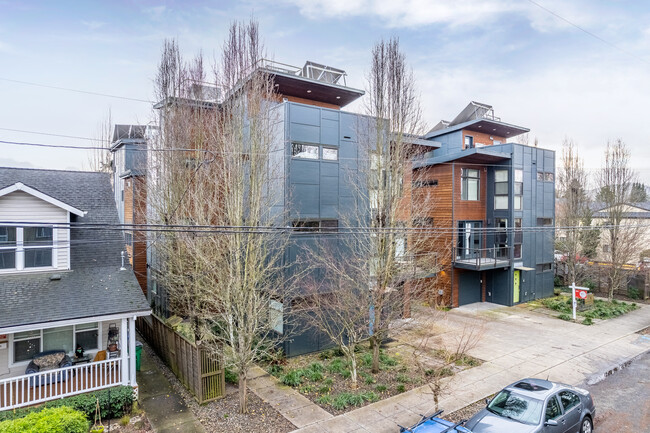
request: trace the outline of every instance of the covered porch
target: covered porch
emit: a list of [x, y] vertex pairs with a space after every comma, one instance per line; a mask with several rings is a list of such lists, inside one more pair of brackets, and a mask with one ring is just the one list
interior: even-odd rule
[[[42, 403], [47, 401], [121, 385], [132, 386], [137, 392], [136, 369], [136, 342], [135, 322], [142, 313], [130, 313], [120, 315], [100, 316], [43, 324], [44, 323], [0, 329], [0, 354], [0, 411], [13, 409]], [[38, 368], [38, 360], [50, 355], [55, 352], [57, 365]], [[83, 344], [87, 346], [82, 357], [76, 356], [74, 350]], [[114, 345], [106, 339], [109, 334], [118, 342]]]

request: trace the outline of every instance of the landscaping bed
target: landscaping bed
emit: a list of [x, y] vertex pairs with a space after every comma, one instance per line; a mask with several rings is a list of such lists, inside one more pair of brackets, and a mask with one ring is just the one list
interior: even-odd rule
[[179, 394], [190, 409], [203, 426], [207, 432], [216, 432], [243, 433], [247, 432], [266, 433], [284, 433], [296, 430], [295, 426], [286, 419], [270, 405], [259, 398], [249, 389], [248, 394], [248, 405], [249, 413], [244, 415], [238, 413], [239, 407], [237, 388], [229, 383], [226, 387], [226, 396], [217, 400], [200, 405], [165, 364], [153, 351], [146, 342], [143, 347], [160, 369], [162, 373], [169, 381], [175, 392]]
[[358, 372], [357, 389], [352, 387], [350, 363], [339, 349], [330, 349], [317, 354], [306, 355], [286, 360], [284, 364], [274, 364], [266, 367], [270, 374], [278, 378], [282, 383], [295, 389], [315, 403], [334, 415], [338, 415], [348, 411], [407, 391], [425, 384], [430, 380], [432, 375], [452, 376], [458, 371], [477, 365], [481, 362], [465, 355], [452, 365], [436, 368], [435, 356], [443, 357], [444, 353], [440, 351], [430, 351], [431, 363], [425, 367], [414, 363], [410, 346], [402, 345], [380, 349], [380, 371], [374, 375], [371, 371], [372, 353], [368, 345], [359, 345], [357, 354]]
[[[585, 325], [591, 325], [600, 321], [620, 316], [628, 313], [640, 307], [635, 303], [624, 302], [614, 299], [611, 301], [600, 299], [595, 299], [592, 305], [587, 304], [582, 300], [578, 300], [578, 305], [576, 311], [577, 318], [576, 321]], [[560, 294], [560, 295], [535, 301], [529, 303], [529, 307], [534, 309], [543, 308], [553, 311], [555, 316], [560, 319], [568, 321], [573, 320], [572, 313], [572, 298], [570, 295]]]

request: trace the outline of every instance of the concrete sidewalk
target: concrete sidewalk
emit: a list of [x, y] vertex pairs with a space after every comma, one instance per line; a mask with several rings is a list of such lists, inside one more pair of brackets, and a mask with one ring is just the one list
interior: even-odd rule
[[156, 433], [170, 433], [174, 432], [191, 433], [205, 433], [204, 429], [187, 406], [180, 395], [174, 391], [170, 383], [150, 357], [148, 350], [142, 350], [141, 371], [136, 375], [139, 387], [139, 401]]
[[[539, 377], [575, 385], [596, 381], [613, 369], [650, 350], [650, 340], [636, 333], [650, 325], [650, 306], [644, 306], [624, 316], [588, 326], [563, 321], [519, 307], [504, 307], [486, 304], [478, 304], [452, 310], [435, 325], [443, 331], [436, 337], [440, 343], [451, 342], [468, 327], [482, 327], [483, 331], [481, 342], [468, 353], [484, 361], [482, 365], [459, 373], [450, 379], [449, 393], [441, 398], [440, 405], [447, 413], [452, 412], [493, 394], [515, 380], [527, 377]], [[316, 421], [297, 430], [302, 433], [321, 432], [399, 432], [398, 424], [408, 426], [418, 421], [421, 414], [432, 413], [433, 401], [428, 386], [423, 386], [407, 392], [341, 415]], [[275, 406], [280, 412], [284, 412], [283, 406]]]

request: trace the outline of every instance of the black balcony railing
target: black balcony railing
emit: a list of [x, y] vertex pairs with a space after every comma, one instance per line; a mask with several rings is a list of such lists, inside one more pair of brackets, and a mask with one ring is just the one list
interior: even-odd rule
[[513, 248], [508, 246], [496, 246], [489, 248], [470, 248], [458, 247], [455, 262], [458, 267], [462, 267], [480, 269], [490, 269], [509, 265], [513, 256]]

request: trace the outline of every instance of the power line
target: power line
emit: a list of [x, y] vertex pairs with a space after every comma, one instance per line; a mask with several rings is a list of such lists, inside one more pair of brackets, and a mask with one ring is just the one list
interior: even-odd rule
[[650, 66], [650, 64], [647, 60], [636, 55], [603, 38], [592, 32], [586, 29], [564, 17], [533, 0], [528, 0], [529, 2], [550, 14], [574, 27], [588, 35], [613, 48], [620, 51], [625, 54]]
[[104, 93], [82, 90], [50, 85], [43, 84], [25, 81], [6, 78], [0, 77], [0, 81], [4, 81], [9, 82], [33, 86], [72, 92], [113, 98], [138, 102], [143, 102], [153, 104], [153, 101], [136, 98], [114, 95]]
[[106, 142], [110, 142], [110, 140], [97, 139], [86, 137], [77, 136], [60, 134], [50, 133], [35, 131], [26, 130], [0, 127], [0, 130], [25, 133], [40, 135], [67, 138], [77, 139], [91, 141]]

